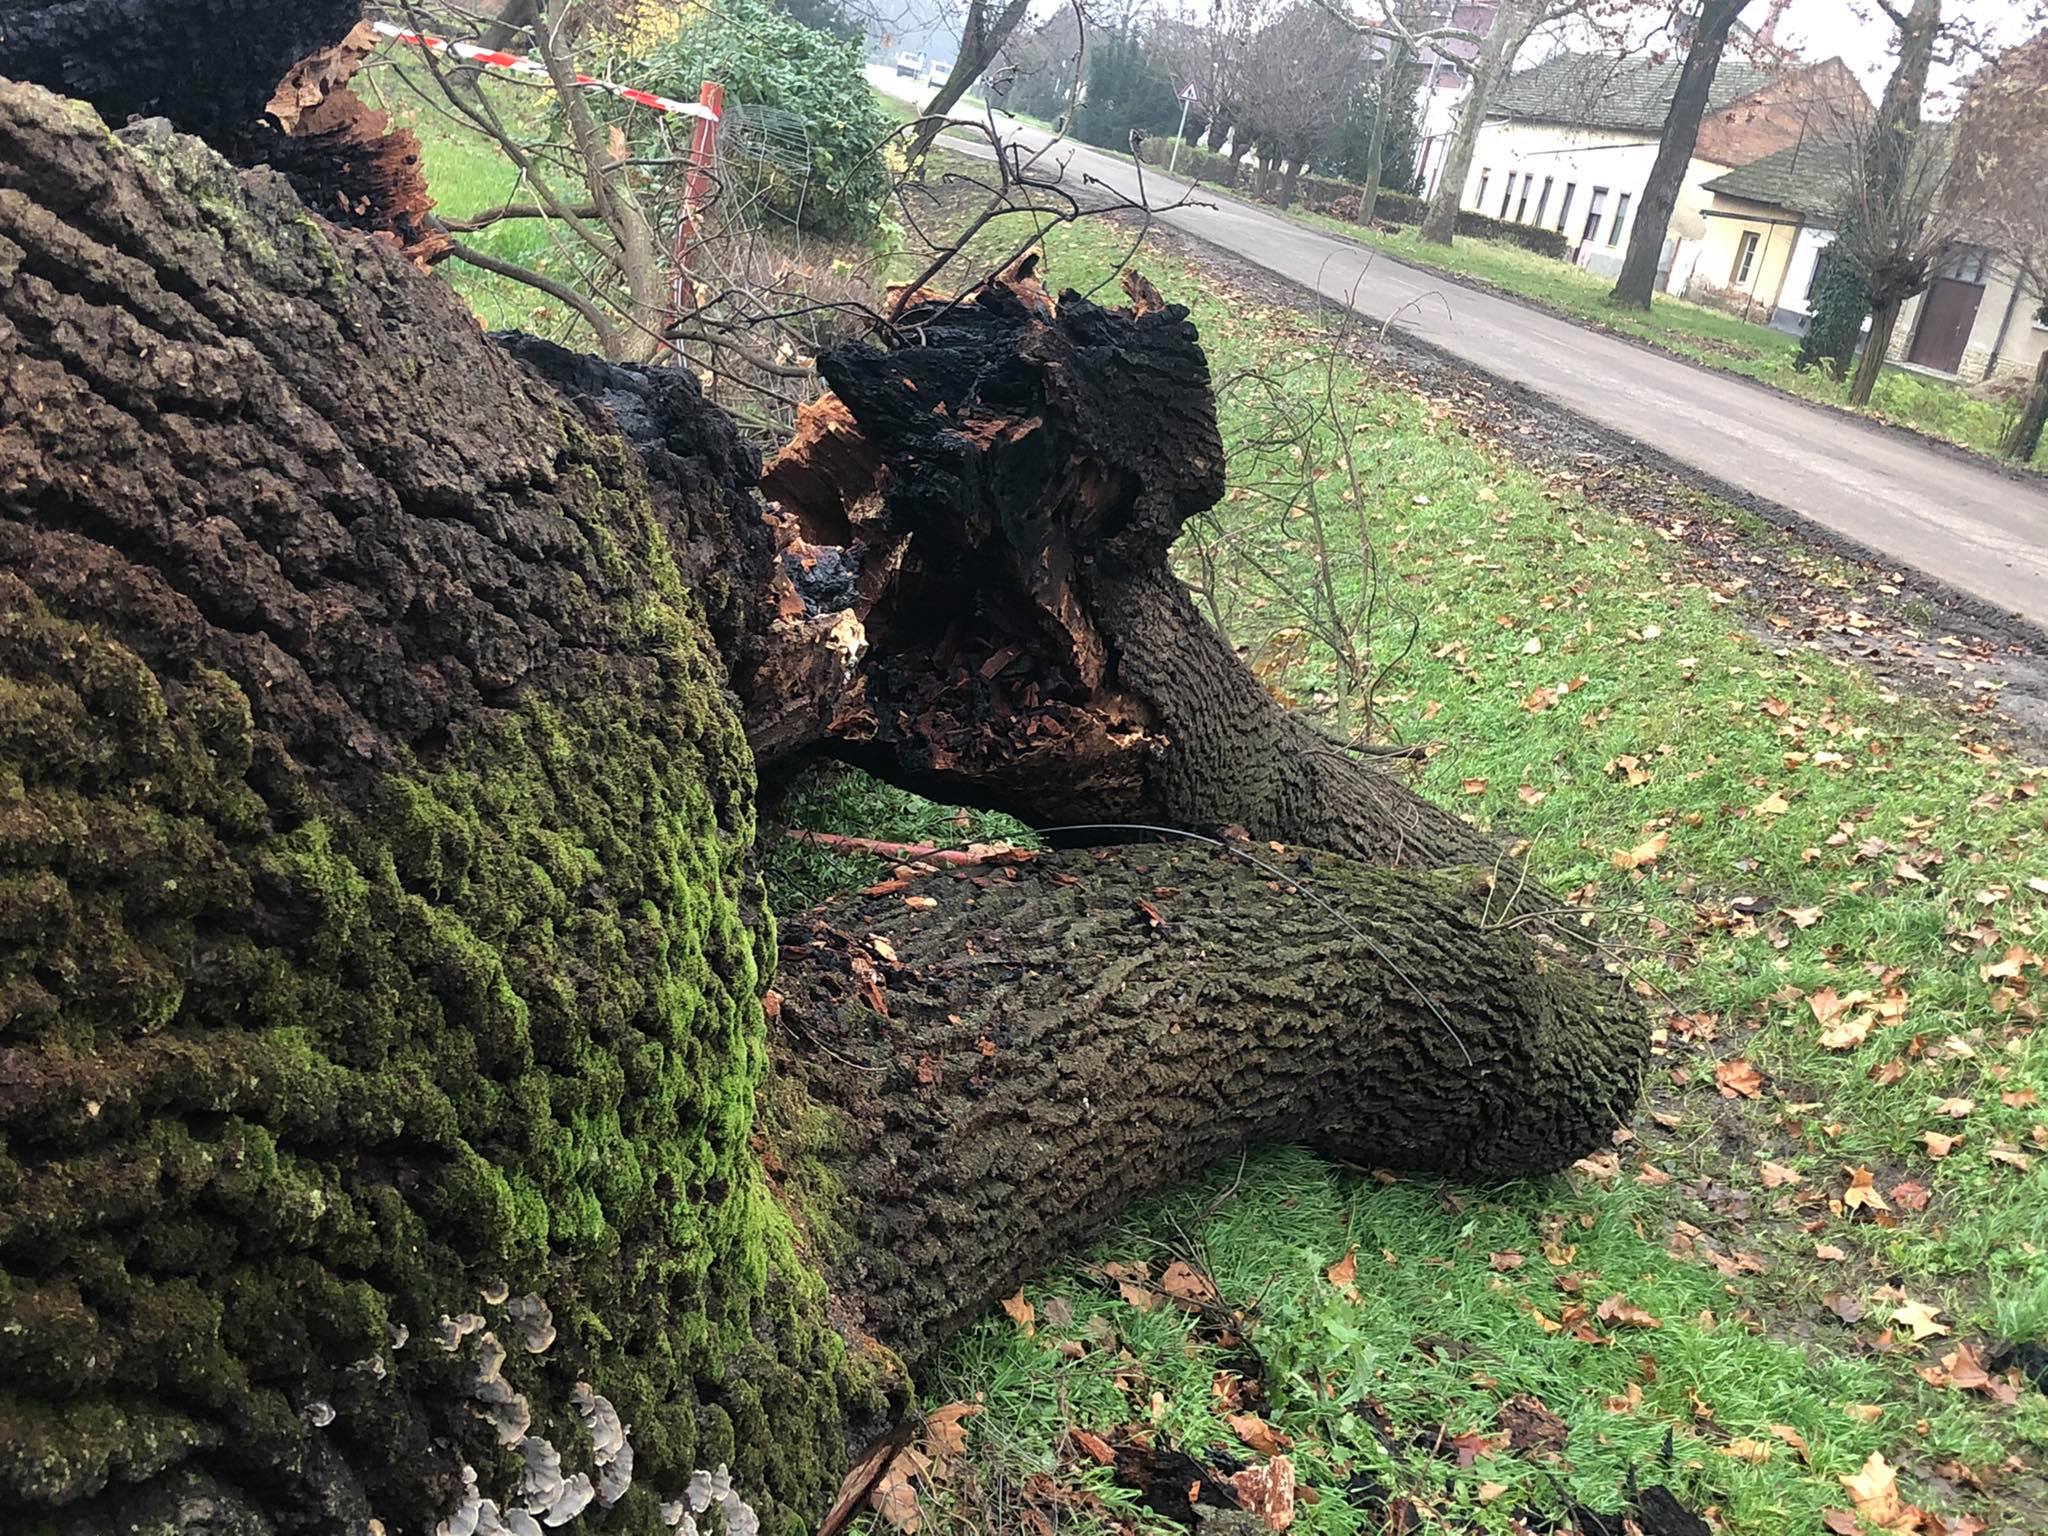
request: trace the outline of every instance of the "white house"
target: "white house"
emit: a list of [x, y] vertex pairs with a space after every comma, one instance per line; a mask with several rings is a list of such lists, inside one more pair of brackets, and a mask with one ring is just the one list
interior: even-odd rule
[[[1555, 229], [1567, 236], [1577, 264], [1608, 276], [1619, 271], [1635, 211], [1639, 208], [1680, 71], [1680, 61], [1565, 53], [1512, 76], [1495, 94], [1480, 134], [1461, 205], [1495, 218]], [[1818, 115], [1839, 113], [1849, 91], [1861, 96], [1861, 86], [1840, 59], [1773, 72], [1730, 56], [1718, 68], [1700, 133], [1667, 236], [1662, 272], [1686, 264], [1706, 234], [1704, 182], [1800, 140]]]

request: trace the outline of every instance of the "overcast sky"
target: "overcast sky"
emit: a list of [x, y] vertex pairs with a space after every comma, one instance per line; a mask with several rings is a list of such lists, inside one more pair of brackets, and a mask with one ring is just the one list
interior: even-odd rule
[[[1779, 27], [1779, 38], [1815, 61], [1839, 54], [1862, 76], [1875, 94], [1892, 68], [1890, 44], [1895, 29], [1870, 0], [1791, 0]], [[2009, 46], [2025, 35], [2022, 18], [2027, 7], [2022, 0], [1951, 0], [1948, 12], [1990, 32], [1999, 46]], [[1938, 67], [1931, 91], [1941, 91], [1954, 78], [1955, 69]], [[1752, 2], [1751, 9], [1760, 19], [1765, 6]], [[1975, 61], [1965, 60], [1964, 73]]]

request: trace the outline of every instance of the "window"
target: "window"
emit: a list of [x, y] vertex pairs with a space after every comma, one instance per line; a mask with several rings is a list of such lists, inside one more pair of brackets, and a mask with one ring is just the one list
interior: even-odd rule
[[1814, 297], [1823, 270], [1825, 251], [1824, 247], [1821, 252], [1817, 253], [1809, 275], [1802, 299], [1802, 303], [1810, 303]]
[[1539, 226], [1543, 224], [1545, 211], [1550, 197], [1554, 178], [1547, 176], [1544, 179], [1533, 222]]
[[1535, 177], [1532, 173], [1524, 176], [1520, 199], [1516, 209], [1515, 217], [1517, 222], [1526, 222], [1526, 217], [1530, 195], [1534, 186]]
[[1607, 242], [1610, 247], [1618, 245], [1627, 219], [1631, 200], [1631, 193], [1624, 192], [1619, 195], [1617, 208]]
[[1504, 220], [1508, 217], [1509, 207], [1513, 198], [1518, 172], [1509, 172], [1500, 210], [1499, 217]]
[[1576, 183], [1567, 183], [1559, 210], [1556, 228], [1560, 234], [1564, 232], [1576, 189]]
[[1474, 201], [1474, 207], [1483, 212], [1484, 204], [1491, 173], [1489, 168], [1483, 168]]
[[1983, 284], [1989, 268], [1989, 252], [1982, 246], [1957, 246], [1950, 249], [1944, 256], [1939, 271], [1939, 275], [1972, 284]]
[[1595, 187], [1592, 191], [1588, 215], [1583, 229], [1582, 240], [1589, 242], [1596, 238], [1604, 211], [1609, 189], [1602, 187]]
[[1759, 234], [1754, 231], [1746, 231], [1741, 234], [1730, 282], [1737, 287], [1750, 279], [1759, 244]]

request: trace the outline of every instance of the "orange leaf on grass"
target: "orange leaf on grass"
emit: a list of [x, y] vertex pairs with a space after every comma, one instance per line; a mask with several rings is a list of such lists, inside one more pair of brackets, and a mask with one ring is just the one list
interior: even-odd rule
[[1277, 1456], [1289, 1449], [1293, 1443], [1291, 1437], [1273, 1427], [1257, 1415], [1248, 1413], [1234, 1413], [1226, 1416], [1226, 1421], [1234, 1434], [1249, 1447], [1267, 1456]]
[[1761, 1094], [1764, 1079], [1758, 1069], [1744, 1058], [1718, 1062], [1714, 1072], [1716, 1084], [1724, 1097], [1733, 1098], [1738, 1096], [1756, 1098]]
[[1036, 1313], [1033, 1304], [1026, 1299], [1021, 1290], [1013, 1296], [1003, 1299], [1000, 1304], [1004, 1312], [1014, 1321], [1027, 1337], [1035, 1335]]

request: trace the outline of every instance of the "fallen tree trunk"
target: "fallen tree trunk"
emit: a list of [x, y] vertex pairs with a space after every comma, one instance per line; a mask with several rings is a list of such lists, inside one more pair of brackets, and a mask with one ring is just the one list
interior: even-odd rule
[[771, 1120], [780, 1177], [810, 1220], [836, 1293], [860, 1309], [861, 1325], [918, 1363], [953, 1330], [1106, 1226], [1130, 1199], [1170, 1188], [1217, 1159], [1262, 1142], [1299, 1142], [1353, 1163], [1474, 1178], [1548, 1172], [1599, 1146], [1631, 1110], [1647, 1044], [1639, 1019], [1612, 987], [1521, 930], [1502, 931], [1485, 885], [1467, 876], [1379, 869], [1325, 856], [1288, 857], [1284, 870], [1237, 853], [1152, 844], [942, 873], [793, 919], [782, 932], [779, 1051]]
[[[115, 138], [83, 107], [0, 83], [0, 1501], [11, 1529], [358, 1533], [558, 1516], [603, 1503], [620, 1529], [650, 1530], [720, 1463], [770, 1528], [794, 1535], [830, 1496], [848, 1448], [901, 1404], [895, 1354], [922, 1355], [962, 1311], [871, 1260], [919, 1201], [966, 1199], [982, 1131], [955, 1102], [903, 1188], [804, 1233], [771, 1193], [762, 1160], [832, 1167], [801, 1128], [840, 1117], [858, 1171], [931, 1108], [915, 1070], [898, 1098], [786, 1053], [773, 1144], [759, 1140], [770, 931], [751, 863], [753, 762], [727, 679], [759, 692], [778, 667], [857, 708], [879, 651], [840, 623], [906, 565], [799, 555], [752, 500], [753, 461], [685, 375], [615, 370], [526, 349], [580, 404], [481, 336], [456, 298], [396, 248], [310, 219], [275, 175], [237, 172], [192, 140], [151, 132]], [[1590, 970], [1484, 918], [1483, 876], [1302, 870], [1344, 921], [1228, 864], [1139, 871], [1152, 854], [949, 887], [900, 940], [928, 1010], [890, 980], [893, 1028], [945, 1066], [970, 985], [1006, 1000], [994, 1096], [1019, 1107], [1118, 1024], [1118, 1052], [1199, 1046], [1154, 1082], [1231, 1109], [1213, 1150], [1297, 1128], [1337, 1151], [1438, 1169], [1527, 1171], [1587, 1151], [1626, 1104], [1637, 1027]], [[843, 1003], [851, 964], [826, 936], [868, 915], [850, 907], [785, 959], [792, 1023], [850, 1053], [876, 1026]], [[1086, 1215], [1053, 1223], [1070, 1240], [1165, 1168], [1195, 1167], [1203, 1140], [1186, 1119], [1104, 1137]], [[1104, 570], [1117, 574], [1168, 534], [1149, 492], [1103, 529]], [[1230, 723], [1201, 697], [1130, 761], [1145, 795], [1177, 793], [1149, 757]], [[1210, 798], [1218, 818], [1266, 825], [1304, 792], [1257, 792], [1264, 768]], [[952, 594], [964, 635], [978, 605], [1002, 634], [1038, 632], [994, 579]], [[993, 917], [1018, 969], [990, 987], [959, 947]], [[1059, 336], [1129, 349], [1130, 318], [1070, 306]], [[1102, 407], [1132, 388], [1208, 408], [1205, 393], [1104, 363]], [[1055, 971], [1055, 925], [1103, 931]], [[1144, 880], [1166, 928], [1124, 934]], [[799, 710], [782, 710], [780, 740], [833, 733]], [[1219, 642], [1216, 696], [1251, 707]], [[961, 1249], [952, 1276], [962, 1298], [990, 1293]], [[1011, 325], [1021, 389], [1039, 333]], [[1118, 658], [1152, 656], [1145, 633], [1114, 629]], [[1158, 886], [1203, 893], [1215, 911], [1182, 912]]]

